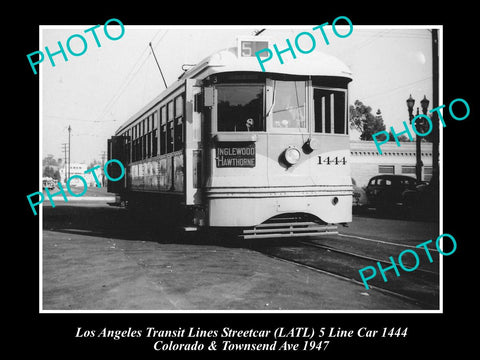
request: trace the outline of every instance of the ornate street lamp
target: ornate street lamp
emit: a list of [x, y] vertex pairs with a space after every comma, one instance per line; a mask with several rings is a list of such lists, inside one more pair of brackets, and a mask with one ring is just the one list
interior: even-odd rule
[[427, 114], [427, 112], [428, 106], [430, 102], [426, 97], [426, 95], [424, 95], [424, 98], [420, 101], [422, 109], [423, 114]]
[[[417, 181], [421, 181], [422, 168], [421, 151], [421, 140], [417, 134], [416, 139], [416, 175]], [[411, 125], [412, 125], [413, 115], [413, 110], [415, 103], [415, 101], [410, 94], [409, 98], [406, 101], [407, 106], [409, 115], [409, 120]], [[422, 110], [424, 110], [424, 114], [426, 112], [425, 101], [427, 101], [427, 105], [428, 107], [428, 101], [425, 96], [424, 98], [421, 102]], [[417, 107], [417, 116], [419, 111]]]
[[413, 100], [411, 93], [410, 96], [406, 101], [408, 110], [409, 111], [410, 121], [411, 122], [413, 118], [413, 109], [415, 102], [414, 98]]
[[[417, 180], [420, 181], [421, 179], [423, 163], [421, 159], [421, 141], [417, 135], [416, 142], [416, 150], [417, 154], [416, 159], [417, 157], [416, 172]], [[424, 94], [424, 98], [420, 101], [422, 109], [423, 114], [427, 116], [427, 112], [428, 106], [430, 102], [426, 97]], [[422, 133], [427, 131], [427, 125], [426, 120], [422, 118], [421, 126], [422, 130]]]

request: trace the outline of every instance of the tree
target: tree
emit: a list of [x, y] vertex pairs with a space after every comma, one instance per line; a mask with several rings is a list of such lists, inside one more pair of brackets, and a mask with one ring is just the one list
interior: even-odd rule
[[[386, 131], [386, 129], [380, 109], [379, 108], [374, 116], [371, 112], [372, 108], [364, 104], [357, 99], [354, 104], [349, 106], [350, 122], [350, 128], [356, 129], [361, 133], [360, 140], [373, 140], [372, 135], [381, 131]], [[405, 142], [411, 140], [406, 135], [402, 135], [397, 138], [401, 142]], [[383, 133], [375, 138], [379, 141], [385, 141], [385, 136]], [[393, 134], [389, 130], [389, 141], [395, 141]]]
[[102, 162], [95, 159], [92, 160], [94, 161], [91, 161], [88, 168], [90, 169], [96, 166], [96, 165], [100, 165], [101, 167], [102, 163]]
[[[381, 113], [380, 109], [378, 109], [375, 116], [376, 117], [376, 121], [383, 123], [383, 117]], [[410, 140], [406, 135], [402, 135], [398, 136], [397, 134], [398, 141], [401, 142], [406, 142]], [[395, 138], [392, 132], [389, 129], [388, 133], [390, 142], [395, 142]], [[385, 137], [386, 136], [382, 134], [376, 137], [380, 141], [384, 141]]]
[[[397, 138], [399, 142], [406, 142], [410, 141], [410, 139], [407, 135], [403, 135], [403, 134], [399, 136], [397, 134]], [[395, 138], [392, 132], [390, 130], [389, 133], [389, 141], [394, 142], [395, 142]], [[380, 135], [378, 138], [380, 139]], [[383, 138], [384, 140], [384, 137]]]
[[60, 174], [59, 169], [62, 163], [62, 159], [55, 160], [53, 156], [54, 155], [49, 154], [42, 160], [43, 166], [43, 176], [52, 178], [56, 180], [60, 180], [61, 178]]
[[43, 176], [45, 177], [49, 177], [54, 178], [55, 173], [55, 169], [51, 166], [45, 166], [43, 170]]
[[44, 163], [41, 165], [45, 166], [49, 165], [50, 166], [58, 166], [58, 164], [56, 160], [54, 159], [53, 155], [49, 154], [47, 154], [47, 156], [43, 159], [42, 163]]
[[59, 171], [57, 169], [54, 173], [53, 178], [54, 179], [58, 181], [62, 180], [61, 179], [61, 176]]
[[[356, 100], [352, 106], [351, 104], [349, 108], [350, 122], [350, 128], [356, 129], [361, 133], [360, 140], [373, 140], [372, 135], [380, 131], [384, 131], [386, 128], [382, 116], [376, 116], [371, 113], [372, 109], [371, 107], [364, 104], [360, 101]], [[379, 136], [378, 140], [382, 140]]]

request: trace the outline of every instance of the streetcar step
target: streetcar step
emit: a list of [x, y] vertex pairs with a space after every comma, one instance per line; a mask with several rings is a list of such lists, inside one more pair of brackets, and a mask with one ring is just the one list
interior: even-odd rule
[[267, 223], [261, 224], [252, 228], [244, 229], [242, 234], [238, 235], [244, 239], [266, 238], [287, 237], [301, 237], [323, 235], [327, 235], [338, 234], [337, 225], [321, 225], [316, 223], [310, 222], [278, 223]]

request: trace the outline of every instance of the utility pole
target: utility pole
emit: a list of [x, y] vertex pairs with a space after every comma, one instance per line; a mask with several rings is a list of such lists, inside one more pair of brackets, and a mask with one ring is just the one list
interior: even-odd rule
[[[432, 29], [432, 74], [433, 82], [432, 87], [433, 95], [432, 104], [432, 108], [435, 108], [439, 106], [439, 70], [438, 37], [438, 29]], [[433, 164], [432, 174], [433, 179], [431, 179], [437, 183], [433, 184], [438, 188], [439, 182], [439, 123], [438, 114], [435, 110], [432, 115], [433, 131], [432, 166]]]
[[[433, 133], [432, 156], [432, 177], [431, 181], [433, 186], [434, 202], [434, 206], [435, 212], [434, 219], [438, 221], [439, 217], [439, 204], [440, 206], [439, 198], [440, 194], [439, 193], [440, 186], [439, 185], [440, 178], [439, 167], [439, 121], [437, 111], [432, 114]], [[432, 108], [435, 108], [439, 106], [439, 58], [438, 29], [432, 29], [432, 76], [433, 80], [432, 87], [433, 96], [432, 103]]]
[[105, 176], [103, 171], [105, 163], [106, 153], [106, 151], [104, 151], [100, 154], [102, 161], [102, 186], [104, 186], [105, 180]]
[[64, 169], [65, 183], [67, 179], [67, 143], [62, 143], [62, 150], [64, 154]]
[[69, 134], [68, 141], [68, 178], [66, 180], [70, 178], [70, 163], [71, 145], [71, 140], [70, 142], [71, 134], [71, 127], [69, 124], [68, 130]]

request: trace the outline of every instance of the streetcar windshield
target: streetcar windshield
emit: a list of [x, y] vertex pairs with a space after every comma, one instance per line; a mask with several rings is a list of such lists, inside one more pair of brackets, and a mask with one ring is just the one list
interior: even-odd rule
[[273, 124], [273, 128], [306, 128], [306, 85], [305, 81], [280, 81], [276, 80], [273, 84], [274, 89], [272, 114]]
[[237, 85], [217, 85], [217, 111], [218, 131], [265, 131], [264, 118], [264, 86], [259, 84]]

